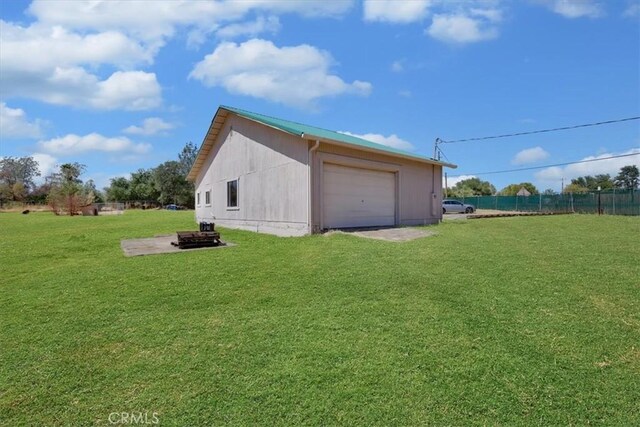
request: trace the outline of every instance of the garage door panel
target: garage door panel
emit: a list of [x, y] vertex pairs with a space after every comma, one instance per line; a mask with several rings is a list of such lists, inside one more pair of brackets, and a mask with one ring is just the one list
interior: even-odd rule
[[390, 226], [395, 224], [395, 173], [354, 168], [330, 164], [324, 164], [323, 179], [323, 204], [324, 226], [330, 228], [376, 226]]

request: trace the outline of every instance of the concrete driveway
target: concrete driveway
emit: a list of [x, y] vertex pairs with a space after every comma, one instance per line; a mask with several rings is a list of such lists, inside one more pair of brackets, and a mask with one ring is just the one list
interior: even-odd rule
[[396, 228], [351, 229], [333, 230], [325, 234], [329, 235], [339, 233], [350, 234], [358, 237], [396, 242], [403, 242], [436, 235], [436, 232], [422, 228], [408, 227], [400, 227]]

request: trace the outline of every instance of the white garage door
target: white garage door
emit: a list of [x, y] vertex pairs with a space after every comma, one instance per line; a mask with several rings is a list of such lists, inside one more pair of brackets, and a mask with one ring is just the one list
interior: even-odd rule
[[379, 226], [395, 226], [395, 173], [341, 166], [325, 163], [323, 169], [323, 200], [324, 228], [333, 228]]

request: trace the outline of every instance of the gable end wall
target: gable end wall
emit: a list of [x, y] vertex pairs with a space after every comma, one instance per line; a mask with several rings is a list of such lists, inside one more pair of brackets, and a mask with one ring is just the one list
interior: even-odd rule
[[[196, 221], [213, 222], [223, 227], [243, 229], [285, 236], [297, 236], [307, 234], [309, 230], [307, 222], [308, 207], [308, 169], [307, 165], [308, 143], [301, 138], [287, 134], [244, 118], [231, 114], [227, 119], [195, 182], [196, 194], [200, 192], [200, 204], [196, 206]], [[236, 179], [239, 183], [239, 203], [237, 208], [227, 208], [227, 182]], [[211, 191], [211, 205], [205, 203], [205, 191]]]

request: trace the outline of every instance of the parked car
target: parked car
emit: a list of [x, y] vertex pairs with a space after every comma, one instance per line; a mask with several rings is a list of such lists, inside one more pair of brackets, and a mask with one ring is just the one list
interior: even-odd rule
[[174, 204], [170, 204], [165, 206], [165, 209], [170, 210], [183, 210], [184, 208], [185, 207], [178, 205]]
[[457, 200], [446, 199], [442, 201], [443, 214], [448, 213], [465, 213], [469, 214], [474, 212], [476, 210], [474, 205], [469, 204], [465, 204]]

